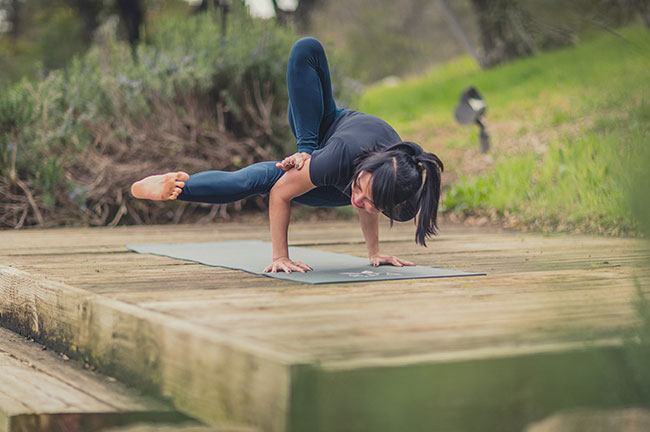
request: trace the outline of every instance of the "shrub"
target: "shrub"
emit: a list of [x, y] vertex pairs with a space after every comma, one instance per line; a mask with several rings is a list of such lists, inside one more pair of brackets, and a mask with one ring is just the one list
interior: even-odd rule
[[[203, 215], [207, 211], [197, 204], [141, 203], [131, 198], [127, 190], [133, 181], [147, 174], [174, 169], [192, 172], [209, 169], [232, 169], [261, 160], [273, 159], [294, 150], [286, 119], [285, 73], [287, 57], [295, 37], [293, 33], [270, 22], [252, 19], [236, 1], [223, 40], [219, 19], [209, 13], [191, 17], [168, 17], [158, 23], [147, 45], [140, 45], [135, 61], [129, 46], [116, 40], [110, 22], [100, 31], [98, 41], [83, 58], [75, 58], [66, 69], [53, 72], [39, 82], [22, 81], [0, 96], [0, 227], [19, 227], [33, 225], [48, 226], [83, 223], [90, 225], [177, 221], [192, 214]], [[225, 214], [227, 207], [215, 208], [208, 215]]]

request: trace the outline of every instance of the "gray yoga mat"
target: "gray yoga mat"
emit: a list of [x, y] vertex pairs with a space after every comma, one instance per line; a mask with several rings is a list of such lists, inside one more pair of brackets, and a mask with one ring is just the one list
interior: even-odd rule
[[304, 273], [295, 272], [288, 274], [283, 272], [273, 273], [263, 273], [264, 268], [270, 264], [272, 255], [272, 247], [270, 243], [254, 240], [240, 241], [169, 244], [133, 244], [125, 246], [134, 252], [158, 255], [195, 262], [207, 265], [240, 270], [255, 274], [287, 280], [311, 284], [338, 283], [406, 279], [472, 276], [485, 275], [481, 273], [474, 273], [421, 266], [396, 267], [392, 266], [371, 267], [367, 258], [363, 258], [297, 247], [289, 247], [290, 258], [307, 263], [314, 270]]

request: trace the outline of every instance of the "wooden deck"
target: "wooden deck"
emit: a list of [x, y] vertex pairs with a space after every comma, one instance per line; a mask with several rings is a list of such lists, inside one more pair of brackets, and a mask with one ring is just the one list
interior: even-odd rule
[[[650, 288], [647, 245], [642, 240], [585, 236], [525, 234], [447, 226], [427, 250], [414, 244], [412, 224], [382, 228], [383, 251], [426, 265], [484, 272], [483, 277], [309, 286], [159, 257], [127, 252], [125, 243], [182, 242], [269, 239], [267, 226], [223, 225], [40, 230], [0, 233], [0, 319], [3, 325], [33, 336], [74, 356], [87, 356], [99, 369], [129, 383], [170, 398], [180, 411], [211, 424], [233, 421], [245, 422], [267, 431], [516, 430], [559, 409], [581, 406], [624, 406], [638, 401], [639, 390], [621, 344], [621, 334], [639, 321], [631, 303], [636, 297], [636, 284]], [[294, 224], [290, 233], [290, 244], [361, 256], [366, 252], [358, 225], [349, 221], [323, 224]]]

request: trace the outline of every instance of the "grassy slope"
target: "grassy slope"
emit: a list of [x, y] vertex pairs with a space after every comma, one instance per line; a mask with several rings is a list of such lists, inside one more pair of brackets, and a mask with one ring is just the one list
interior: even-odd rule
[[[629, 211], [627, 191], [636, 171], [643, 171], [637, 155], [649, 147], [650, 115], [650, 32], [638, 26], [621, 30], [622, 38], [611, 34], [596, 34], [574, 47], [542, 54], [482, 72], [466, 57], [432, 70], [425, 75], [401, 83], [394, 87], [378, 86], [368, 89], [360, 101], [360, 109], [383, 118], [394, 125], [403, 138], [419, 141], [427, 150], [436, 152], [447, 164], [443, 210], [466, 214], [478, 214], [506, 220], [508, 224], [547, 229], [572, 229], [615, 233], [633, 230], [635, 226]], [[479, 154], [476, 128], [455, 125], [453, 111], [461, 91], [468, 85], [477, 85], [488, 103], [488, 120], [493, 147], [489, 155]]]

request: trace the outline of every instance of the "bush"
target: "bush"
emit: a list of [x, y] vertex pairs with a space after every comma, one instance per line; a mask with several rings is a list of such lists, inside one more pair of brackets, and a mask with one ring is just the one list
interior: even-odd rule
[[[209, 169], [232, 169], [261, 160], [274, 159], [294, 149], [295, 141], [291, 140], [286, 118], [285, 74], [287, 57], [295, 37], [293, 33], [274, 24], [249, 17], [243, 7], [235, 2], [224, 40], [218, 18], [209, 13], [191, 17], [168, 17], [158, 22], [148, 44], [138, 47], [136, 62], [128, 45], [116, 41], [110, 22], [100, 32], [99, 42], [82, 58], [76, 58], [66, 69], [52, 72], [40, 82], [22, 81], [0, 96], [0, 181], [3, 193], [0, 197], [0, 227], [19, 227], [32, 225], [49, 226], [84, 223], [90, 225], [178, 221], [181, 216], [207, 213], [199, 204], [140, 203], [131, 198], [128, 191], [131, 182], [147, 174], [174, 169], [192, 172]], [[210, 213], [211, 217], [228, 210], [223, 207]]]

